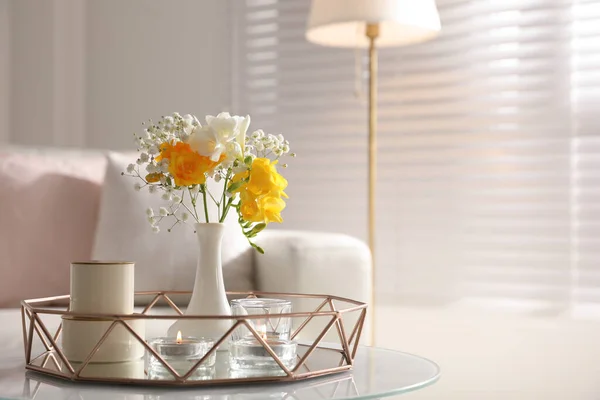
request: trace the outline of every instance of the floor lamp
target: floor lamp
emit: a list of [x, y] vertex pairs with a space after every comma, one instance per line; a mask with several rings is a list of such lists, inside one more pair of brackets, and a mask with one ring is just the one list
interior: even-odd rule
[[375, 236], [376, 226], [375, 215], [377, 164], [377, 47], [403, 46], [429, 40], [437, 35], [441, 28], [439, 17], [434, 0], [312, 0], [306, 36], [308, 41], [326, 46], [356, 48], [368, 48], [369, 60], [368, 126], [368, 243], [373, 257], [371, 282], [372, 294], [370, 306], [372, 311], [371, 322], [371, 343], [374, 344], [375, 320], [375, 282], [376, 274], [375, 251]]

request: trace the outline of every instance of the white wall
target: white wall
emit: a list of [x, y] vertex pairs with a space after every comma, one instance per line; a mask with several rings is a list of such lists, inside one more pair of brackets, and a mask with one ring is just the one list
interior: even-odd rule
[[10, 39], [9, 35], [10, 31], [9, 22], [9, 0], [0, 0], [0, 145], [4, 143], [8, 142], [8, 137], [10, 125], [9, 117], [10, 113], [9, 109], [10, 105], [9, 99], [10, 97], [10, 74], [9, 69]]
[[[0, 93], [7, 93], [0, 97], [0, 139], [12, 144], [39, 146], [72, 146], [92, 148], [133, 149], [132, 133], [140, 130], [141, 121], [175, 111], [202, 115], [228, 109], [230, 102], [231, 25], [228, 0], [178, 0], [174, 1], [112, 0], [95, 1], [47, 0], [0, 0]], [[10, 127], [1, 125], [8, 108], [12, 117]], [[8, 81], [14, 82], [10, 91], [4, 87]], [[1, 63], [9, 58], [8, 68]], [[9, 20], [10, 24], [3, 23], [3, 18]]]
[[88, 145], [94, 147], [128, 148], [132, 146], [132, 133], [140, 130], [140, 123], [150, 117], [156, 118], [174, 111], [199, 115], [212, 114], [228, 108], [230, 101], [230, 73], [231, 47], [230, 40], [229, 1], [215, 0], [142, 1], [103, 0], [89, 2], [87, 10], [88, 29], [87, 46], [87, 77], [86, 81]]

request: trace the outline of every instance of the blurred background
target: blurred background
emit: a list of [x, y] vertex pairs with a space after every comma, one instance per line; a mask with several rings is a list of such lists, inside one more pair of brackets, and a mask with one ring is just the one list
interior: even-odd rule
[[[433, 387], [406, 398], [591, 399], [600, 397], [600, 323], [600, 113], [600, 0], [436, 0], [443, 27], [439, 37], [427, 43], [381, 51], [379, 81], [379, 174], [377, 198], [377, 344], [430, 357], [442, 365], [443, 379]], [[284, 134], [297, 154], [286, 171], [290, 197], [281, 228], [339, 232], [367, 240], [366, 59], [365, 51], [319, 47], [304, 38], [310, 4], [308, 0], [185, 0], [170, 1], [114, 0], [0, 0], [0, 142], [1, 146], [134, 150], [132, 132], [141, 132], [141, 121], [176, 111], [200, 116], [224, 111], [253, 117], [251, 128]]]

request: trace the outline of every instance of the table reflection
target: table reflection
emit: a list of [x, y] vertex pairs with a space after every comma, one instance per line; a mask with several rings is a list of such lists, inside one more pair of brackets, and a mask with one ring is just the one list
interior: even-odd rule
[[29, 370], [26, 375], [22, 394], [23, 398], [42, 400], [48, 398], [69, 400], [73, 399], [84, 400], [116, 399], [121, 400], [303, 400], [349, 398], [359, 396], [352, 374], [348, 373], [306, 381], [284, 384], [268, 384], [234, 385], [223, 387], [191, 388], [170, 388], [135, 386], [114, 386], [105, 384], [99, 385], [90, 383], [66, 381], [46, 376]]

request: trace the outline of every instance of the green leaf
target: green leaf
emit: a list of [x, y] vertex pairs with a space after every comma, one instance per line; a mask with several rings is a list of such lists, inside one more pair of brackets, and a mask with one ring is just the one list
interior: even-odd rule
[[244, 163], [249, 166], [251, 165], [253, 160], [251, 156], [248, 156], [244, 158]]

